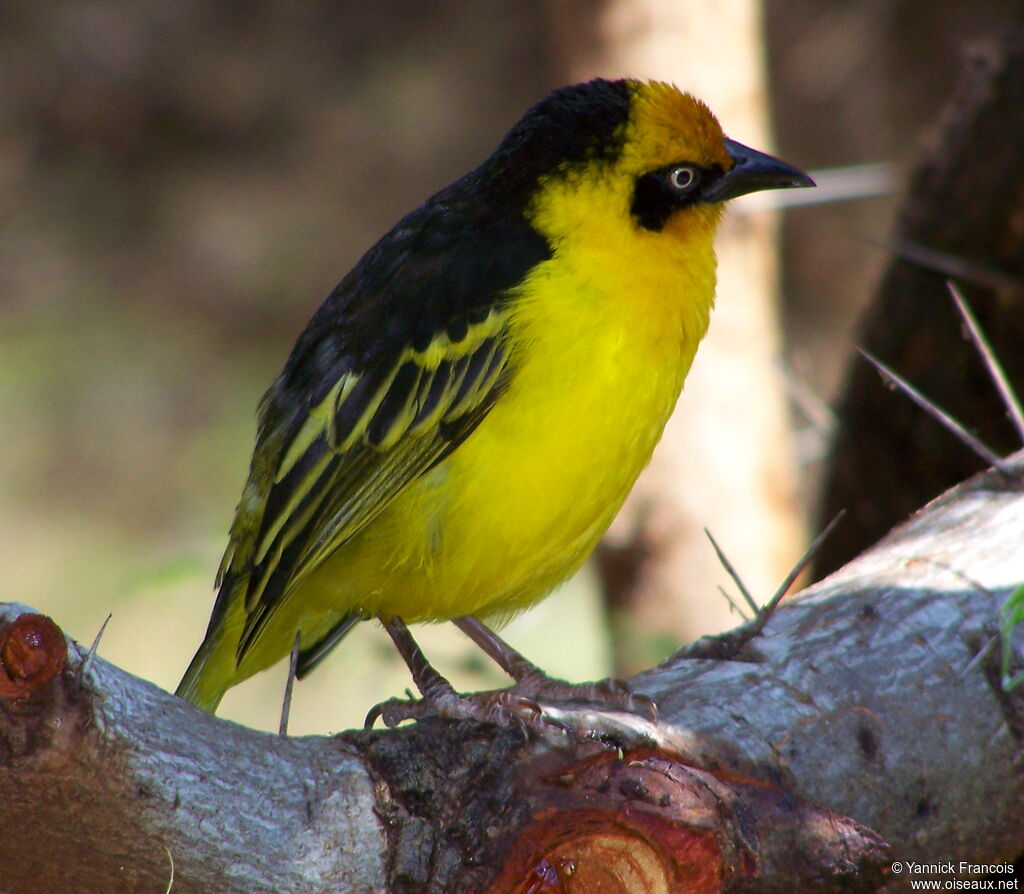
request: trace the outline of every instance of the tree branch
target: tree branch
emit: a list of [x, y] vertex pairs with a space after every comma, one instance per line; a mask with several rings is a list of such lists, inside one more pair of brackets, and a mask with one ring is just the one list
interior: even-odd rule
[[[1010, 592], [1024, 580], [1024, 456], [1012, 458], [1015, 476], [986, 472], [940, 498], [843, 570], [782, 605], [761, 633], [729, 661], [713, 658], [722, 642], [706, 638], [634, 682], [657, 701], [669, 729], [632, 721], [617, 737], [631, 740], [625, 760], [594, 743], [524, 742], [517, 730], [429, 721], [391, 731], [352, 732], [333, 737], [280, 738], [212, 717], [97, 658], [79, 681], [85, 650], [73, 643], [65, 671], [21, 698], [0, 698], [0, 888], [6, 891], [165, 891], [174, 865], [174, 892], [479, 891], [581, 890], [587, 872], [604, 872], [625, 890], [673, 890], [684, 881], [697, 891], [874, 890], [889, 859], [1002, 861], [1024, 847], [1019, 817], [1024, 788], [1019, 758], [1024, 725], [1024, 696], [999, 687], [998, 611]], [[7, 621], [27, 610], [8, 604], [0, 614]], [[866, 825], [890, 842], [889, 855]]]

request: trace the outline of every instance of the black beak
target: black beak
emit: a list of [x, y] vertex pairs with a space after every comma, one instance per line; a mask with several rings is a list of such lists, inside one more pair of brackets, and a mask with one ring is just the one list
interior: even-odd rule
[[809, 176], [788, 164], [770, 155], [760, 152], [735, 141], [726, 139], [724, 145], [735, 163], [730, 170], [707, 182], [701, 193], [703, 201], [711, 203], [723, 202], [751, 192], [772, 189], [812, 187], [816, 185]]

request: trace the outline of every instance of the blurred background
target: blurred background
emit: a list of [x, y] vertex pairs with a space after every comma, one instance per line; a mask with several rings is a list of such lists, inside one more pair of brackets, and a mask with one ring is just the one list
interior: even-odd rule
[[[781, 217], [781, 265], [771, 268], [772, 353], [787, 406], [785, 512], [790, 545], [777, 551], [783, 566], [799, 553], [828, 445], [831, 401], [850, 361], [856, 323], [888, 258], [884, 249], [907, 170], [933, 137], [968, 48], [994, 40], [1021, 7], [1006, 0], [767, 0], [747, 5], [742, 26], [706, 2], [443, 2], [308, 3], [159, 0], [133, 4], [85, 0], [38, 3], [15, 0], [0, 5], [0, 330], [0, 600], [27, 602], [86, 645], [111, 613], [99, 654], [160, 686], [173, 689], [205, 629], [213, 598], [212, 583], [253, 445], [256, 406], [316, 305], [366, 249], [407, 210], [484, 158], [527, 106], [558, 85], [598, 74], [667, 77], [707, 97], [731, 136], [762, 145], [808, 171], [857, 166], [836, 201], [788, 208]], [[616, 569], [614, 545], [578, 580], [507, 628], [509, 638], [551, 673], [581, 679], [646, 667], [692, 635], [723, 628], [728, 610], [706, 621], [686, 607], [687, 623], [646, 636], [641, 655], [623, 656], [600, 583]], [[379, 628], [365, 623], [296, 693], [292, 731], [324, 733], [358, 724], [371, 703], [407, 688], [408, 676]], [[474, 689], [503, 682], [447, 625], [420, 631], [425, 650], [459, 686]], [[222, 715], [274, 730], [284, 670], [278, 668], [229, 693]], [[698, 581], [704, 600], [721, 608], [724, 571]], [[711, 100], [718, 84], [733, 83], [748, 112]], [[744, 540], [715, 529], [735, 565], [745, 568]], [[769, 240], [778, 218], [764, 218]]]

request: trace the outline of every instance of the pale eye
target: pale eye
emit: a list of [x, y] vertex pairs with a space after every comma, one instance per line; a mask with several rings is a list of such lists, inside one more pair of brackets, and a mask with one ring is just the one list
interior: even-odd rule
[[672, 188], [681, 191], [685, 190], [692, 186], [696, 179], [696, 172], [691, 166], [680, 166], [671, 170], [669, 177], [669, 182]]

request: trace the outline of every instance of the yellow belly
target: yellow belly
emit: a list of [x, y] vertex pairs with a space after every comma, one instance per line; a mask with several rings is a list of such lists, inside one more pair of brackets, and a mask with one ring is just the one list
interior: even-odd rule
[[445, 462], [409, 486], [373, 524], [321, 566], [291, 597], [291, 603], [322, 607], [325, 615], [354, 607], [379, 616], [396, 615], [409, 622], [448, 619], [466, 614], [509, 616], [542, 597], [579, 567], [610, 523], [651, 454], [676, 401], [698, 343], [705, 331], [714, 289], [713, 258], [704, 267], [665, 264], [663, 245], [657, 266], [579, 271], [563, 256], [556, 275], [545, 270], [526, 285], [513, 328], [513, 353], [522, 358], [507, 390], [477, 429]]

